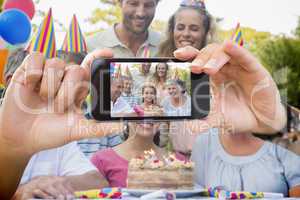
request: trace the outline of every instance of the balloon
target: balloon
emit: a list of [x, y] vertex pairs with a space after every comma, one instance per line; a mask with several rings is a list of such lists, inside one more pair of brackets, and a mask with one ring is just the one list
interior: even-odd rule
[[6, 10], [15, 8], [21, 10], [26, 13], [29, 17], [31, 19], [32, 19], [35, 13], [35, 8], [34, 4], [32, 0], [7, 0], [4, 2], [3, 9]]
[[11, 10], [6, 10], [1, 13], [0, 16], [0, 36], [7, 42], [13, 45], [20, 44], [24, 43], [29, 39], [31, 31], [31, 25], [30, 20], [27, 15], [23, 12], [17, 9], [9, 9]]

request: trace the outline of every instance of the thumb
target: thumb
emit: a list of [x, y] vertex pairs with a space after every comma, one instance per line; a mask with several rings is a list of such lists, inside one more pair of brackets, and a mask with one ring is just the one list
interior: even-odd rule
[[111, 49], [97, 49], [99, 50], [95, 50], [87, 55], [83, 61], [81, 65], [84, 69], [85, 68], [89, 75], [91, 72], [91, 66], [94, 60], [98, 58], [111, 58], [113, 57], [113, 53]]
[[199, 53], [200, 52], [199, 50], [195, 48], [190, 46], [185, 46], [187, 47], [180, 48], [175, 51], [174, 52], [174, 57], [180, 60], [184, 60], [185, 61], [190, 60], [196, 58], [196, 57]]

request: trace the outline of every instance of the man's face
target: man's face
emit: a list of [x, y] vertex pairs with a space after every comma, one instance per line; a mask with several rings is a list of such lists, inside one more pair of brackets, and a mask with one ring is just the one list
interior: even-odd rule
[[112, 101], [116, 101], [117, 98], [121, 96], [122, 89], [123, 83], [121, 79], [117, 79], [113, 81], [111, 87], [111, 99]]
[[152, 63], [142, 63], [142, 67], [141, 65], [142, 69], [142, 71], [144, 74], [148, 74], [150, 72], [151, 64]]
[[127, 94], [130, 94], [131, 93], [132, 85], [133, 85], [132, 80], [126, 79], [123, 81], [123, 92]]
[[135, 34], [141, 34], [146, 32], [152, 21], [154, 17], [157, 4], [157, 0], [122, 0], [121, 3], [121, 7], [123, 15], [123, 23], [126, 28], [126, 29]]

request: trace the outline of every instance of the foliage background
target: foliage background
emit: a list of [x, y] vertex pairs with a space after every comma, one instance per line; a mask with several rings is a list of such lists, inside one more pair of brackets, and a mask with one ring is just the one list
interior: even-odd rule
[[[261, 32], [249, 27], [242, 27], [243, 36], [245, 43], [245, 47], [255, 54], [270, 72], [278, 85], [284, 102], [299, 108], [300, 106], [300, 30], [300, 16], [298, 19], [298, 25], [295, 29], [292, 36], [278, 35], [273, 35], [268, 32]], [[86, 21], [91, 24], [100, 25], [96, 27], [105, 27], [110, 26], [121, 20], [121, 10], [118, 4], [118, 0], [95, 0], [101, 2], [101, 8], [95, 8]], [[156, 20], [152, 23], [151, 28], [163, 34], [168, 22]], [[227, 30], [223, 30], [219, 29], [217, 32], [217, 37], [219, 41], [222, 41], [229, 38], [234, 30], [235, 29]], [[62, 30], [66, 29], [60, 21], [55, 20], [55, 22]], [[100, 28], [85, 34], [89, 35], [104, 30]], [[46, 15], [44, 12], [38, 10], [36, 14], [42, 17]], [[216, 17], [218, 23], [222, 22], [222, 19]], [[34, 0], [37, 5], [42, 0]], [[34, 25], [34, 29], [38, 26]]]

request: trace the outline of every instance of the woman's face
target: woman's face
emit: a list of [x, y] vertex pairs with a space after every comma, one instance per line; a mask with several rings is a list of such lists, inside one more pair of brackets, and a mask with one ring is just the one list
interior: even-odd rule
[[157, 73], [158, 77], [165, 77], [167, 73], [167, 66], [165, 64], [161, 63], [159, 65], [158, 63], [157, 69]]
[[168, 94], [172, 97], [176, 97], [180, 96], [180, 88], [175, 84], [171, 84], [167, 86]]
[[157, 122], [147, 122], [143, 121], [141, 122], [135, 122], [129, 123], [129, 125], [130, 133], [137, 134], [135, 135], [141, 136], [147, 138], [151, 138], [152, 140], [154, 136], [157, 132], [159, 128], [159, 123]]
[[145, 87], [143, 93], [144, 103], [151, 104], [153, 104], [153, 102], [155, 98], [155, 92], [153, 88], [151, 87]]
[[174, 35], [174, 41], [176, 48], [181, 48], [187, 46], [192, 46], [198, 49], [200, 49], [203, 42], [205, 33], [204, 30], [203, 22], [203, 18], [196, 10], [192, 9], [185, 9], [176, 14], [175, 18]]

